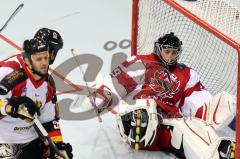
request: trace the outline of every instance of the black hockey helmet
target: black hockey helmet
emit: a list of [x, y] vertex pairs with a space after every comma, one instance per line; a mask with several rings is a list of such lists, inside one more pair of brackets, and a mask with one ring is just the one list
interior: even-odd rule
[[[33, 60], [32, 62], [32, 55], [36, 54], [40, 52], [49, 51], [49, 47], [47, 43], [43, 41], [38, 40], [34, 38], [35, 39], [26, 40], [24, 41], [23, 46], [23, 52], [22, 54], [24, 58], [28, 58], [31, 64], [32, 64]], [[33, 65], [32, 66], [32, 67], [28, 69], [31, 69], [32, 73], [34, 73], [40, 76], [46, 76], [44, 73], [44, 75], [35, 69]]]
[[[166, 34], [158, 39], [154, 44], [154, 53], [158, 58], [160, 60], [159, 62], [169, 67], [174, 66], [179, 58], [182, 51], [182, 41], [176, 36], [175, 36], [173, 32], [168, 33], [170, 34]], [[161, 53], [162, 49], [168, 49], [177, 53], [178, 56], [177, 57], [176, 61], [168, 62], [167, 62], [162, 58]]]
[[49, 45], [50, 59], [50, 63], [51, 65], [54, 61], [57, 54], [59, 50], [63, 48], [63, 41], [61, 36], [57, 31], [46, 28], [42, 28], [38, 30], [34, 36], [34, 38], [38, 39], [39, 40], [44, 41]]
[[23, 56], [28, 58], [30, 61], [30, 62], [32, 61], [31, 58], [32, 55], [38, 53], [38, 52], [49, 51], [49, 47], [46, 42], [40, 41], [34, 38], [35, 39], [26, 40], [24, 41], [23, 46]]

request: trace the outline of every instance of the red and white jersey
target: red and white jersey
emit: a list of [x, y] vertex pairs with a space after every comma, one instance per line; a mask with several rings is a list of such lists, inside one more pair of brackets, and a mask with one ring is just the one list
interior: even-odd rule
[[[51, 100], [53, 96], [54, 90], [46, 78], [41, 79], [40, 81], [36, 81], [31, 74], [24, 64], [22, 60], [21, 55], [18, 55], [2, 62], [8, 63], [10, 65], [7, 67], [0, 67], [1, 87], [5, 88], [9, 92], [5, 95], [0, 95], [0, 99], [6, 102], [1, 102], [2, 106], [7, 104], [6, 99], [11, 97], [16, 95], [16, 97], [25, 95], [32, 99], [40, 108], [40, 114], [39, 118], [42, 123], [46, 123], [55, 119], [55, 109], [54, 105]], [[29, 123], [24, 120], [17, 118], [13, 118], [7, 115], [8, 116], [1, 116], [0, 121], [0, 143], [26, 143], [31, 141], [37, 138], [38, 136], [35, 131], [33, 127], [33, 123]]]
[[[18, 55], [14, 55], [0, 62], [0, 71], [3, 73], [1, 73], [2, 75], [0, 76], [0, 80], [6, 76], [4, 75], [6, 75], [13, 71], [14, 70], [19, 68], [23, 66], [20, 64], [24, 62], [23, 61], [22, 56], [21, 54], [16, 54]], [[21, 63], [20, 62], [21, 60]]]
[[104, 85], [112, 90], [111, 91], [121, 99], [129, 100], [143, 98], [154, 98], [159, 107], [160, 107], [167, 112], [174, 114], [178, 114], [180, 110], [183, 115], [190, 116], [190, 115], [195, 116], [197, 109], [203, 105], [205, 101], [211, 98], [211, 94], [205, 90], [200, 81], [199, 76], [196, 71], [188, 67], [183, 64], [177, 64], [176, 68], [170, 70], [170, 71], [163, 67], [157, 60], [154, 54], [148, 55], [142, 55], [134, 56], [130, 57], [119, 66], [113, 70], [109, 76], [104, 79]]

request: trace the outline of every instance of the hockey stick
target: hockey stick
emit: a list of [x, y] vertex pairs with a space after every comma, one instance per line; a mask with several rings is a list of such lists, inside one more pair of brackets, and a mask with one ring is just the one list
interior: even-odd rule
[[102, 122], [102, 120], [100, 116], [100, 112], [99, 114], [98, 109], [95, 102], [93, 97], [90, 95], [92, 94], [89, 87], [84, 75], [84, 72], [79, 62], [75, 57], [76, 56], [74, 52], [74, 49], [71, 49], [72, 56], [73, 56], [75, 61], [78, 66], [78, 69], [79, 67], [81, 73], [82, 73], [84, 81], [85, 81], [85, 84], [87, 88], [87, 92], [88, 91], [91, 104], [93, 107], [95, 111], [98, 118], [99, 122]]
[[5, 29], [8, 24], [12, 19], [14, 17], [15, 17], [16, 14], [23, 8], [24, 4], [22, 4], [24, 3], [20, 4], [12, 14], [8, 19], [0, 30], [0, 33]]
[[[33, 121], [34, 123], [34, 127], [40, 138], [43, 138], [45, 141], [44, 142], [45, 146], [46, 145], [50, 144], [49, 145], [54, 151], [56, 153], [61, 157], [64, 159], [69, 159], [61, 153], [56, 145], [51, 139], [48, 135], [47, 131], [45, 129], [42, 125], [40, 121], [38, 119], [36, 115]], [[46, 140], [48, 143], [45, 142]]]

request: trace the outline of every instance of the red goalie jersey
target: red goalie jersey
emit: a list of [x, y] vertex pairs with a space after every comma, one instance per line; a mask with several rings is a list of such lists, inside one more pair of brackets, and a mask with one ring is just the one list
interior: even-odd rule
[[157, 60], [156, 56], [153, 54], [148, 55], [144, 55], [134, 56], [129, 58], [111, 72], [110, 76], [106, 77], [103, 84], [107, 87], [121, 99], [129, 100], [143, 98], [150, 98], [154, 99], [159, 107], [164, 111], [170, 114], [175, 115], [180, 113], [181, 111], [182, 115], [191, 116], [189, 115], [195, 116], [197, 112], [198, 108], [202, 106], [205, 101], [211, 98], [211, 94], [205, 90], [200, 81], [199, 76], [196, 71], [188, 67], [183, 64], [177, 64], [177, 66], [172, 69], [167, 69], [162, 66]]

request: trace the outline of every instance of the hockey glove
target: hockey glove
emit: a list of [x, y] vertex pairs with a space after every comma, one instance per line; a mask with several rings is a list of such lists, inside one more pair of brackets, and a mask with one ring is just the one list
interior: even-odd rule
[[[60, 143], [56, 143], [56, 145], [58, 148], [61, 154], [62, 154], [67, 157], [64, 158], [66, 159], [72, 159], [73, 157], [72, 151], [72, 147], [70, 143], [58, 142]], [[57, 153], [52, 150], [51, 149], [50, 157], [48, 158], [53, 159], [62, 159], [62, 157], [60, 157]]]
[[15, 118], [20, 118], [24, 120], [27, 119], [33, 120], [33, 117], [36, 112], [39, 114], [40, 110], [39, 109], [36, 105], [33, 100], [28, 97], [24, 96], [20, 96], [22, 97], [13, 97], [8, 100], [8, 105], [12, 106], [11, 107], [11, 112], [10, 110], [9, 115]]

